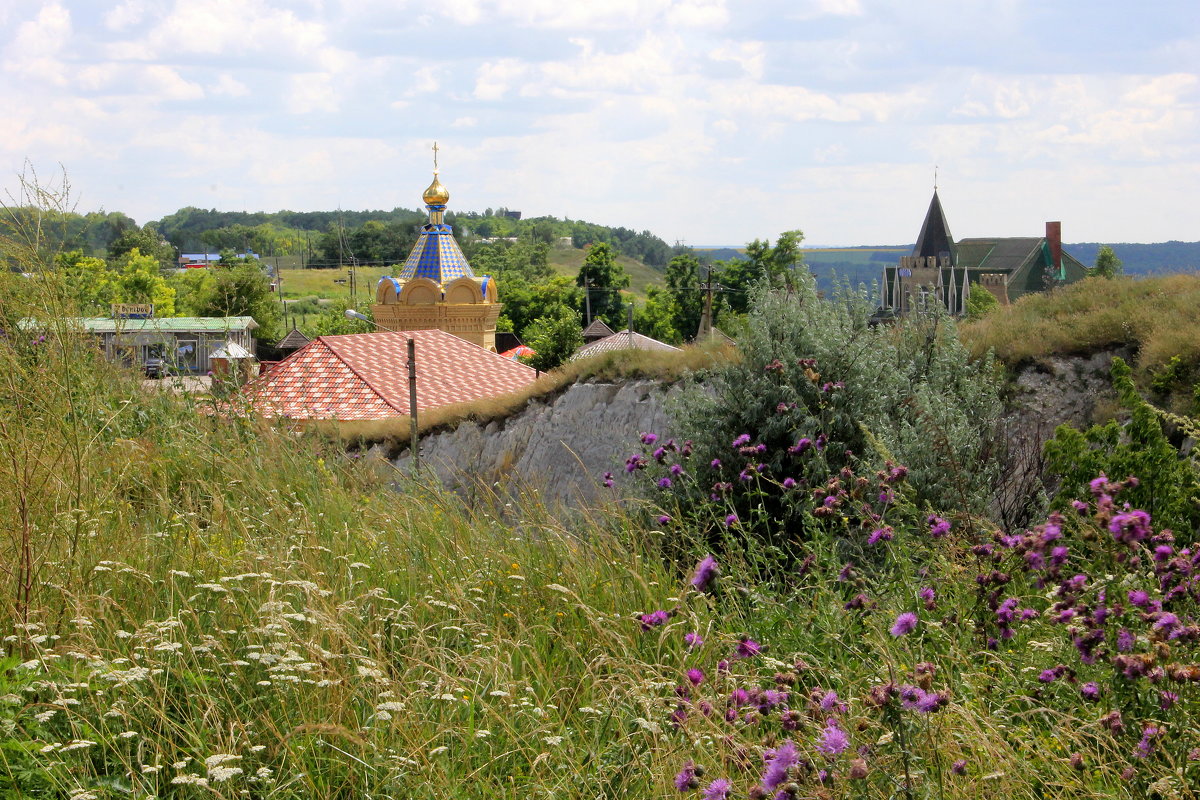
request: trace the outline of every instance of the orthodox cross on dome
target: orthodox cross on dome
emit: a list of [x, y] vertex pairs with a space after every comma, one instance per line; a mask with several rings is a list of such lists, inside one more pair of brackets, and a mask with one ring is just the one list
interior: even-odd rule
[[[933, 186], [934, 191], [936, 194], [938, 187], [938, 165], [935, 164]], [[436, 170], [436, 152], [435, 154], [435, 172]], [[435, 144], [435, 151], [436, 149], [436, 142]]]
[[432, 147], [433, 152], [434, 170], [435, 176], [438, 172], [438, 155], [439, 147], [436, 141], [435, 141]]

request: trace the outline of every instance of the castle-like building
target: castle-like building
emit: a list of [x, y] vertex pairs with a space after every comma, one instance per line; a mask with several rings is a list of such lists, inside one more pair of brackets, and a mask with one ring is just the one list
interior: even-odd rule
[[954, 242], [936, 188], [912, 254], [901, 257], [899, 264], [884, 267], [882, 313], [887, 316], [901, 315], [940, 306], [956, 316], [966, 313], [970, 288], [977, 285], [990, 292], [1005, 306], [1025, 294], [1042, 291], [1079, 280], [1088, 274], [1088, 268], [1062, 249], [1061, 222], [1047, 222], [1045, 237], [968, 238]]
[[452, 228], [443, 221], [450, 194], [438, 177], [435, 146], [434, 180], [422, 195], [429, 217], [398, 277], [384, 276], [376, 286], [376, 303], [371, 307], [375, 322], [383, 328], [398, 331], [439, 329], [495, 352], [496, 325], [502, 306], [499, 302], [496, 281], [490, 276], [476, 276], [454, 238]]

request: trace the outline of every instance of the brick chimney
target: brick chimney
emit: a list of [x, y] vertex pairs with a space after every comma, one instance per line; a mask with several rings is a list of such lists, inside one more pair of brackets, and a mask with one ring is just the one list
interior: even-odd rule
[[1062, 264], [1062, 248], [1061, 225], [1061, 221], [1046, 221], [1046, 233], [1045, 237], [1050, 251], [1053, 266], [1055, 270], [1061, 272]]

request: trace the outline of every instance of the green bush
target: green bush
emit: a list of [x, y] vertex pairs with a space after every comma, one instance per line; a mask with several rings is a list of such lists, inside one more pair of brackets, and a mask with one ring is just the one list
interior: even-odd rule
[[[740, 339], [741, 362], [721, 366], [686, 390], [676, 410], [677, 428], [695, 450], [693, 479], [700, 497], [714, 493], [714, 485], [730, 484], [729, 496], [735, 513], [747, 512], [753, 503], [745, 471], [796, 480], [801, 488], [811, 492], [845, 468], [866, 472], [890, 460], [907, 466], [912, 502], [920, 509], [944, 509], [971, 516], [985, 512], [997, 472], [989, 445], [1000, 406], [990, 361], [973, 362], [958, 340], [953, 322], [944, 316], [916, 317], [889, 327], [868, 326], [871, 305], [864, 293], [844, 292], [829, 300], [818, 297], [811, 276], [805, 276], [792, 291], [759, 291], [752, 306], [745, 335]], [[766, 524], [788, 528], [792, 539], [804, 538], [800, 506], [768, 500]], [[797, 461], [806, 439], [821, 456]], [[749, 444], [732, 445], [742, 436]]]
[[1162, 525], [1179, 530], [1195, 531], [1200, 523], [1200, 477], [1191, 459], [1182, 455], [1165, 434], [1159, 412], [1139, 395], [1134, 384], [1131, 369], [1121, 358], [1115, 358], [1111, 373], [1121, 406], [1130, 412], [1129, 422], [1125, 426], [1116, 420], [1081, 431], [1068, 425], [1060, 426], [1045, 448], [1049, 472], [1060, 480], [1060, 487], [1052, 504], [1064, 511], [1074, 501], [1086, 500], [1091, 496], [1090, 481], [1102, 474], [1116, 480], [1135, 475], [1139, 482], [1122, 495], [1124, 500], [1148, 512]]

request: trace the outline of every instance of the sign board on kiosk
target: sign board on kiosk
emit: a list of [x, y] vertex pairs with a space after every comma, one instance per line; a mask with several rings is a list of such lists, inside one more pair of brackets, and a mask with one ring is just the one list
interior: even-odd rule
[[115, 303], [111, 305], [110, 315], [114, 319], [149, 319], [153, 318], [154, 307], [153, 304], [141, 304]]

